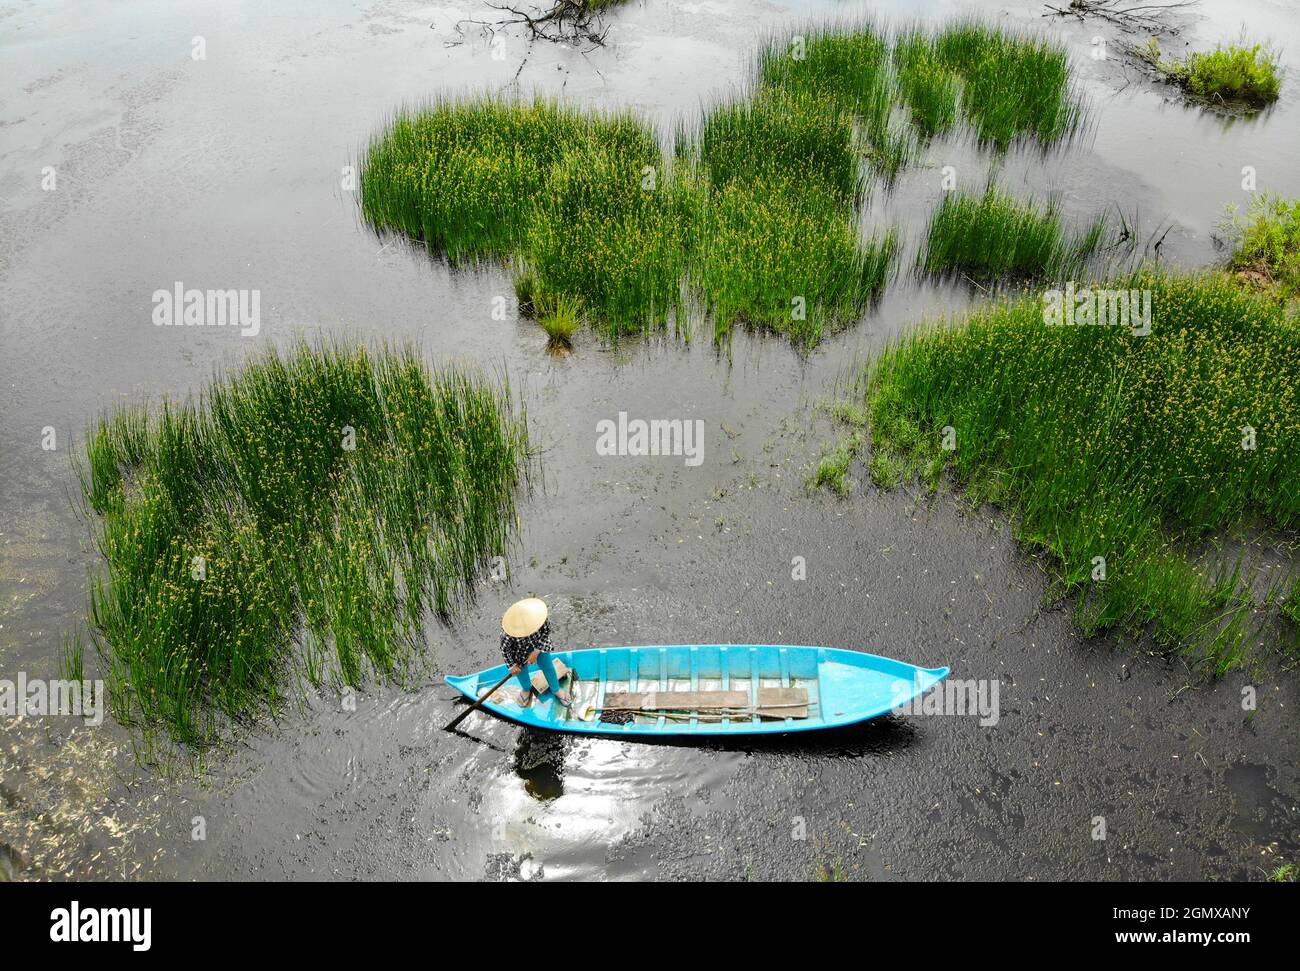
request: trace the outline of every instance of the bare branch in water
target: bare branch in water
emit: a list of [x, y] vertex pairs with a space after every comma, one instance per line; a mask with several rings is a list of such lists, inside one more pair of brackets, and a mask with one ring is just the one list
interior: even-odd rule
[[522, 27], [527, 31], [529, 42], [541, 40], [557, 43], [587, 44], [591, 50], [604, 45], [610, 28], [603, 19], [603, 9], [609, 5], [593, 0], [554, 0], [549, 7], [517, 6], [507, 3], [487, 3], [489, 7], [499, 12], [501, 16], [493, 21], [466, 19], [457, 25], [458, 32], [462, 25], [476, 25], [485, 36], [494, 37], [499, 30], [512, 27]]
[[1141, 31], [1160, 34], [1177, 34], [1180, 28], [1172, 22], [1171, 15], [1174, 11], [1195, 6], [1198, 0], [1171, 0], [1165, 3], [1132, 3], [1127, 0], [1070, 0], [1069, 5], [1062, 7], [1049, 3], [1045, 4], [1051, 13], [1042, 16], [1076, 17], [1080, 22], [1091, 16], [1105, 20], [1118, 26], [1128, 34]]

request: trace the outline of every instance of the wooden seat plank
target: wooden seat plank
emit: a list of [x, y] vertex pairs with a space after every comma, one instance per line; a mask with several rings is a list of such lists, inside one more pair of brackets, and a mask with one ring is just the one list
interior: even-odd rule
[[[638, 711], [678, 711], [695, 712], [751, 710], [751, 695], [743, 690], [608, 692], [603, 702], [603, 708]], [[762, 718], [808, 718], [808, 692], [803, 688], [764, 687], [758, 690], [758, 707], [752, 710]]]
[[606, 695], [603, 707], [650, 711], [659, 710], [697, 710], [703, 708], [746, 708], [749, 700], [744, 691], [656, 691], [652, 692], [611, 692]]
[[762, 717], [775, 718], [808, 718], [809, 714], [807, 689], [794, 687], [767, 687], [759, 689], [758, 712]]

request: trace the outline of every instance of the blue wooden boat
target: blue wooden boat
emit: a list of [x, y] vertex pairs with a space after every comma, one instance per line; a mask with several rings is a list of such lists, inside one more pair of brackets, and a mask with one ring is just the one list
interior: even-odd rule
[[[929, 669], [871, 654], [826, 647], [770, 645], [658, 645], [558, 651], [553, 654], [575, 701], [569, 709], [557, 703], [549, 692], [543, 692], [527, 707], [520, 707], [518, 683], [512, 678], [482, 705], [484, 709], [525, 726], [586, 734], [720, 736], [800, 732], [843, 726], [871, 719], [910, 702], [947, 676], [948, 667]], [[447, 682], [472, 700], [477, 700], [507, 674], [503, 664], [468, 675], [446, 677]], [[544, 689], [542, 675], [533, 668], [534, 685]]]

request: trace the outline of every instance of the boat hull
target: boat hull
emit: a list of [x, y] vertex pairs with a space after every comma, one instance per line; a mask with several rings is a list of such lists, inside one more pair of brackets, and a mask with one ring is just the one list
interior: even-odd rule
[[[556, 703], [548, 691], [524, 709], [516, 703], [517, 686], [513, 679], [482, 706], [484, 710], [526, 726], [570, 733], [621, 736], [727, 736], [793, 733], [840, 727], [875, 718], [910, 702], [947, 677], [948, 667], [927, 669], [885, 657], [837, 648], [782, 645], [652, 645], [633, 647], [614, 647], [552, 652], [573, 672], [575, 703], [569, 710]], [[757, 709], [761, 689], [778, 688], [805, 688], [808, 699], [807, 717], [765, 717], [755, 714], [722, 715], [710, 713], [639, 713], [624, 725], [599, 720], [599, 714], [607, 694], [626, 692], [656, 692], [661, 699], [665, 692], [744, 691]], [[504, 663], [466, 676], [447, 676], [446, 682], [474, 701], [507, 674]]]

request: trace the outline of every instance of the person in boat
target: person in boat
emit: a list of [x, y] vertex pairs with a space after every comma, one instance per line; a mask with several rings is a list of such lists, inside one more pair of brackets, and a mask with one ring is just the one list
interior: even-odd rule
[[528, 667], [534, 663], [541, 670], [552, 694], [558, 703], [566, 707], [571, 706], [571, 698], [561, 687], [551, 652], [548, 608], [540, 598], [528, 598], [512, 604], [503, 614], [501, 648], [511, 674], [517, 675], [520, 688], [519, 701], [520, 707], [528, 707], [532, 700], [532, 685]]

